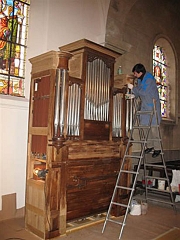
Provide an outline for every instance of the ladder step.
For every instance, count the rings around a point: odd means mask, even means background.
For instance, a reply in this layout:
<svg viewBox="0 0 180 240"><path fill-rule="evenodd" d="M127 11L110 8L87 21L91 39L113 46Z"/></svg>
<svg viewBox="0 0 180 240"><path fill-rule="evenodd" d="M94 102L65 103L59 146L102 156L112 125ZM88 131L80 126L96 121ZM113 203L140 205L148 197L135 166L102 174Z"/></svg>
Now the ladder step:
<svg viewBox="0 0 180 240"><path fill-rule="evenodd" d="M135 158L140 159L141 157L142 156L132 155L124 155L124 158L127 158L125 157L130 158Z"/></svg>
<svg viewBox="0 0 180 240"><path fill-rule="evenodd" d="M161 190L157 188L149 187L147 187L147 189L153 191L167 193L169 194L172 193L166 190Z"/></svg>
<svg viewBox="0 0 180 240"><path fill-rule="evenodd" d="M151 125L151 128L159 128L161 126L158 124L154 125Z"/></svg>
<svg viewBox="0 0 180 240"><path fill-rule="evenodd" d="M136 113L137 115L146 114L154 114L153 111L137 111Z"/></svg>
<svg viewBox="0 0 180 240"><path fill-rule="evenodd" d="M161 142L163 140L160 138L152 139L148 138L148 141L156 141Z"/></svg>
<svg viewBox="0 0 180 240"><path fill-rule="evenodd" d="M127 207L129 206L121 203L116 202L112 202L111 204L124 207L126 208L130 208L131 207Z"/></svg>
<svg viewBox="0 0 180 240"><path fill-rule="evenodd" d="M157 199L151 198L147 198L147 200L152 201L154 201L167 204L172 205L176 205L172 202L169 202Z"/></svg>
<svg viewBox="0 0 180 240"><path fill-rule="evenodd" d="M151 178L151 179L164 180L169 182L169 179L167 178L159 177L147 175L144 177L147 179Z"/></svg>
<svg viewBox="0 0 180 240"><path fill-rule="evenodd" d="M129 142L134 143L139 143L144 144L148 142L144 140L136 140L130 139Z"/></svg>
<svg viewBox="0 0 180 240"><path fill-rule="evenodd" d="M161 125L157 125L151 126L153 125L149 126L151 125L145 125L146 127L150 126L151 130L152 128L155 129L156 128L157 130L160 126ZM144 127L144 125L139 125L139 127ZM136 126L136 125L135 124L135 126Z"/></svg>
<svg viewBox="0 0 180 240"><path fill-rule="evenodd" d="M166 166L165 165L161 165L153 164L145 163L144 166L149 167L162 168L166 168Z"/></svg>
<svg viewBox="0 0 180 240"><path fill-rule="evenodd" d="M113 223L119 224L119 225L123 225L123 223L122 222L119 222L111 219L107 219L107 221L113 222ZM125 224L124 225L125 225Z"/></svg>
<svg viewBox="0 0 180 240"><path fill-rule="evenodd" d="M145 139L146 138L142 138L140 139L144 142L145 141L146 142L150 141L161 142L163 140L161 138L149 139L151 138Z"/></svg>
<svg viewBox="0 0 180 240"><path fill-rule="evenodd" d="M120 172L124 173L135 174L139 174L139 172L133 171L124 170L120 170Z"/></svg>
<svg viewBox="0 0 180 240"><path fill-rule="evenodd" d="M133 126L133 129L150 129L152 127L150 126Z"/></svg>
<svg viewBox="0 0 180 240"><path fill-rule="evenodd" d="M127 187L121 186L115 186L120 189L130 190L134 190L134 188Z"/></svg>

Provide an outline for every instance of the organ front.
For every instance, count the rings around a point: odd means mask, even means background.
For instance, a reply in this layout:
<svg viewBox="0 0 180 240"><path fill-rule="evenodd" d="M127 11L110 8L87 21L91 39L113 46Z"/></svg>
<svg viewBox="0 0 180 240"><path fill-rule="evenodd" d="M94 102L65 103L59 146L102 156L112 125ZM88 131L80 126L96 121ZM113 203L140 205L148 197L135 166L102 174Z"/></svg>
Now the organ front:
<svg viewBox="0 0 180 240"><path fill-rule="evenodd" d="M126 146L132 115L131 104L125 100L126 86L127 81L133 81L133 77L129 75L114 76L114 67L116 59L121 56L118 52L84 39L59 47L59 51L51 51L30 59L32 66L28 137L27 175L26 188L26 209L25 220L26 228L38 236L44 239L52 238L67 232L67 225L71 221L106 212L108 208ZM123 197L125 204L128 200L128 191L120 189L117 195L118 199ZM116 206L113 210L114 217L124 214L124 208ZM129 187L130 180L126 173L123 180ZM128 170L131 166L130 158L126 165Z"/></svg>

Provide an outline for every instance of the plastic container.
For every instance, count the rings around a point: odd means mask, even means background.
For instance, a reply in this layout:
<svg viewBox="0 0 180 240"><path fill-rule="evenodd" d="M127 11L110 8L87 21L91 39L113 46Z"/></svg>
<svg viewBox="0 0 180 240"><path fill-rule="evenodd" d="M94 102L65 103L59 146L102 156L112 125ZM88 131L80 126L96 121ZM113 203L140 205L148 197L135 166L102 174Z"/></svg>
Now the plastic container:
<svg viewBox="0 0 180 240"><path fill-rule="evenodd" d="M165 180L158 180L158 189L160 190L164 190L165 188Z"/></svg>
<svg viewBox="0 0 180 240"><path fill-rule="evenodd" d="M146 203L141 203L141 214L143 215L147 214L148 206L148 204Z"/></svg>

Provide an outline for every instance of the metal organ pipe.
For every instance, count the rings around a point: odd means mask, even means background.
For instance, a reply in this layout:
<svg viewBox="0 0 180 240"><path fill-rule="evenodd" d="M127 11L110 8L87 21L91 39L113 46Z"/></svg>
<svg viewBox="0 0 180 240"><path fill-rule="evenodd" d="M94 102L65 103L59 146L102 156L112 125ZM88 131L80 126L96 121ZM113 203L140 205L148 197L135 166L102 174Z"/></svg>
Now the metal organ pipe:
<svg viewBox="0 0 180 240"><path fill-rule="evenodd" d="M81 92L81 86L78 85L80 84L74 83L73 84L69 86L68 103L68 114L67 121L68 119L67 134L70 136L79 136L79 132L80 116L80 110Z"/></svg>
<svg viewBox="0 0 180 240"><path fill-rule="evenodd" d="M57 69L56 72L56 85L55 102L55 106L54 123L54 137L62 137L64 129L64 117L66 105L65 104L65 86L66 82L67 74L65 69Z"/></svg>
<svg viewBox="0 0 180 240"><path fill-rule="evenodd" d="M71 112L72 104L72 96L71 98L72 94L72 86L69 86L68 102L68 116L67 117L68 121L68 125L67 134L70 135L71 135L71 125L72 111Z"/></svg>
<svg viewBox="0 0 180 240"><path fill-rule="evenodd" d="M123 94L121 93L116 93L113 97L113 121L112 123L113 137L122 137L122 110L123 98ZM127 99L126 102L126 117L125 115L126 121L126 134L128 137L129 133L129 132L132 128L133 119L134 113L134 107L133 109L134 103L134 99ZM128 89L127 88L127 93L130 93Z"/></svg>
<svg viewBox="0 0 180 240"><path fill-rule="evenodd" d="M79 125L80 109L80 89L78 85L75 85L75 99L76 97L75 104L75 120L74 127L75 125L74 134L75 136L79 135Z"/></svg>
<svg viewBox="0 0 180 240"><path fill-rule="evenodd" d="M121 93L119 93L113 96L113 137L122 137L122 127L121 123L122 119L121 113L122 115L122 99L123 97Z"/></svg>
<svg viewBox="0 0 180 240"><path fill-rule="evenodd" d="M68 84L67 86L68 76L68 62L69 60L72 56L72 54L67 52L60 52L59 55L59 62L58 66L56 70L55 92L55 96L54 113L54 131L52 141L52 145L56 147L58 149L62 147L65 140L65 134L64 129L66 117L66 110L67 106L66 99L67 90Z"/></svg>
<svg viewBox="0 0 180 240"><path fill-rule="evenodd" d="M60 72L58 68L56 71L56 85L55 100L55 106L54 121L54 137L57 137L58 135L59 118L60 108L59 104L60 98Z"/></svg>
<svg viewBox="0 0 180 240"><path fill-rule="evenodd" d="M105 62L100 59L96 58L97 59L90 59L88 62L86 76L86 86L85 101L85 105L84 118L86 119L100 121L108 121L109 113L109 103L110 75L110 71L109 67L105 64Z"/></svg>
<svg viewBox="0 0 180 240"><path fill-rule="evenodd" d="M60 103L59 101L60 108L61 110L59 116L60 114L60 119L59 123L60 127L60 136L64 135L63 134L64 129L65 115L65 110L67 106L66 106L67 104L65 102L65 98L66 88L65 88L67 76L66 77L67 73L65 69L63 69L62 68L60 77L61 79L61 86L60 99Z"/></svg>

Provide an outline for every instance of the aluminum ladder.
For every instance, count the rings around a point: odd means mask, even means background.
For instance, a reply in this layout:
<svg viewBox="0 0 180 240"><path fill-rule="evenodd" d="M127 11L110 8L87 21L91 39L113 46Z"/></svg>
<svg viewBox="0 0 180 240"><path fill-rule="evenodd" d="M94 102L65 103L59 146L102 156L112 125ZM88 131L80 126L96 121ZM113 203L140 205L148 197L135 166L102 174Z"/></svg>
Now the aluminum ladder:
<svg viewBox="0 0 180 240"><path fill-rule="evenodd" d="M150 201L154 201L172 205L176 212L176 209L169 179L164 158L164 156L160 131L160 127L158 123L158 119L157 115L156 104L154 100L154 106L152 111L140 111L139 109L140 103L139 105L135 99L134 102L134 107L135 111L134 112L132 128L130 131L129 139L127 145L122 162L113 193L107 213L103 227L102 234L105 230L107 222L111 222L117 224L121 226L119 237L121 239L124 227L125 227L128 214L131 208L131 203L136 186L137 180L141 168L143 165L143 170L145 182L145 200L146 202ZM148 140L159 141L161 147L161 151L159 156L161 159L162 164L158 165L149 162L146 157L144 152L147 146ZM151 187L148 186L147 182L148 178L160 180L164 180L169 188L169 190L161 190L157 188ZM125 208L125 213L122 221L118 219L111 215L111 211L113 206ZM156 121L157 125L152 127L157 127L157 139L150 139L148 138L150 130L152 126L152 122L153 116L155 116ZM148 176L148 168L154 169L153 167L161 169L164 173L164 177ZM126 205L119 197L118 201L118 191L123 189L127 191L129 198ZM122 186L122 176L128 173L132 180L131 186ZM124 166L125 166L125 162L130 160L130 159L134 161L135 164L137 164L137 168L134 170L126 170ZM149 197L153 192L155 192L157 197L157 193L164 194L168 195L169 200L165 201L159 200L161 199ZM144 115L144 114L149 116L149 121L148 125L144 126L145 125L140 125L140 116ZM138 155L133 155L130 153L132 144L133 145L139 146L140 150Z"/></svg>

